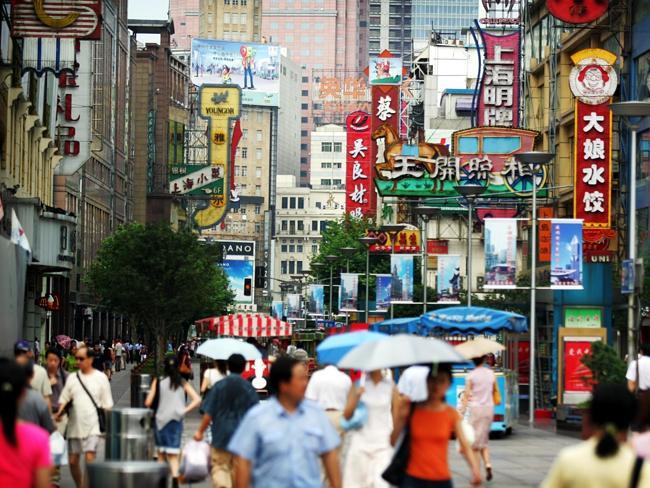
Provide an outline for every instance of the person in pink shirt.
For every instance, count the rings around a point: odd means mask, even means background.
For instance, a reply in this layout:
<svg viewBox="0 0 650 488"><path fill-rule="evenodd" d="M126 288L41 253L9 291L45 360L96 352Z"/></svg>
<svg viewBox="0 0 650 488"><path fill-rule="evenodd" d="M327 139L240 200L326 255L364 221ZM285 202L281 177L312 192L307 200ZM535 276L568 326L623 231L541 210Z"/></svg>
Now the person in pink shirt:
<svg viewBox="0 0 650 488"><path fill-rule="evenodd" d="M493 395L496 384L496 378L494 373L490 368L485 365L486 356L473 359L476 367L467 375L466 386L467 399L469 403L470 416L469 420L475 432L475 441L472 447L476 452L480 453L486 468L486 481L492 480L492 469L488 447L489 435L494 414L494 404Z"/></svg>
<svg viewBox="0 0 650 488"><path fill-rule="evenodd" d="M638 399L638 408L635 425L639 432L634 432L632 439L632 444L637 455L638 456L646 460L650 460L650 396L646 395L641 395Z"/></svg>
<svg viewBox="0 0 650 488"><path fill-rule="evenodd" d="M24 369L16 363L7 359L0 359L0 486L10 486L14 488L49 488L52 465L49 444L49 435L45 430L33 424L22 422L17 419L18 406L25 393L27 385L27 380Z"/></svg>

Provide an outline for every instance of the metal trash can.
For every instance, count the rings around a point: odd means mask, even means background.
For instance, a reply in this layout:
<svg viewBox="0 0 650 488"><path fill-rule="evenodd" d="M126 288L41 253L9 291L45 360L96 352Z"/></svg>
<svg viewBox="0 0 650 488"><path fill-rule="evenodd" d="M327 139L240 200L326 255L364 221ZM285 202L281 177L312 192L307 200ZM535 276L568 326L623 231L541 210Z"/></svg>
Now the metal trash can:
<svg viewBox="0 0 650 488"><path fill-rule="evenodd" d="M89 488L113 488L117 487L124 488L166 488L168 484L169 470L167 465L152 461L132 461L128 462L118 461L111 461L107 462L95 462L87 465L89 484Z"/></svg>
<svg viewBox="0 0 650 488"><path fill-rule="evenodd" d="M148 374L131 374L131 407L138 408L144 408L145 406L144 402L151 388L152 380L152 375Z"/></svg>
<svg viewBox="0 0 650 488"><path fill-rule="evenodd" d="M153 459L154 453L154 416L152 410L143 408L124 408L107 411L106 440L106 460L137 460L148 461Z"/></svg>

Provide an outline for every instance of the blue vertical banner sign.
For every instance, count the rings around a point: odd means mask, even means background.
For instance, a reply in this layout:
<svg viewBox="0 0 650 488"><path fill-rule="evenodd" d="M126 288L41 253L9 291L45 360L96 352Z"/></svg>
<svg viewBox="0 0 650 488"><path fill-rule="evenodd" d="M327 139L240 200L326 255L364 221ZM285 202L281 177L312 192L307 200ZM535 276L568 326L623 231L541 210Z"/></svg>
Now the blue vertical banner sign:
<svg viewBox="0 0 650 488"><path fill-rule="evenodd" d="M273 301L272 304L272 316L277 319L282 320L284 315L283 305L283 301Z"/></svg>
<svg viewBox="0 0 650 488"><path fill-rule="evenodd" d="M583 289L583 224L582 220L574 219L551 219L552 238L551 275L551 288L556 289Z"/></svg>
<svg viewBox="0 0 650 488"><path fill-rule="evenodd" d="M484 288L489 289L507 289L516 287L516 279L517 269L516 265L517 247L517 219L507 219L495 218L495 219L484 219L485 237L485 273Z"/></svg>
<svg viewBox="0 0 650 488"><path fill-rule="evenodd" d="M459 296L461 288L460 255L437 255L438 264L437 269L437 303L460 303Z"/></svg>
<svg viewBox="0 0 650 488"><path fill-rule="evenodd" d="M355 273L341 273L339 300L339 311L349 312L358 310L358 291L359 275Z"/></svg>
<svg viewBox="0 0 650 488"><path fill-rule="evenodd" d="M301 294L289 294L287 296L286 315L288 319L292 319L301 318Z"/></svg>
<svg viewBox="0 0 650 488"><path fill-rule="evenodd" d="M391 290L392 276L389 274L378 274L376 277L375 301L376 300L375 312L386 312L389 310L391 299Z"/></svg>
<svg viewBox="0 0 650 488"><path fill-rule="evenodd" d="M635 289L635 272L634 261L630 259L622 260L621 275L621 294L630 294L634 293Z"/></svg>
<svg viewBox="0 0 650 488"><path fill-rule="evenodd" d="M414 264L413 255L403 255L391 254L391 301L393 304L398 303L413 303L413 288Z"/></svg>
<svg viewBox="0 0 650 488"><path fill-rule="evenodd" d="M309 285L308 292L307 312L311 315L318 316L324 316L324 285Z"/></svg>

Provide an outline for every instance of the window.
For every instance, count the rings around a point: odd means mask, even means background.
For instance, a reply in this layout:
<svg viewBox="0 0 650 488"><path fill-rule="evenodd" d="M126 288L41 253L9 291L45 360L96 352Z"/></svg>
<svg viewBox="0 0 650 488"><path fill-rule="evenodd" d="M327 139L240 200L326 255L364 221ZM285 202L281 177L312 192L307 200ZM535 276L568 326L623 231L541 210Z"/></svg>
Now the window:
<svg viewBox="0 0 650 488"><path fill-rule="evenodd" d="M237 165L235 165L235 176L241 176L241 167Z"/></svg>
<svg viewBox="0 0 650 488"><path fill-rule="evenodd" d="M282 220L281 223L281 230L283 231L287 231L288 225L288 221L286 220Z"/></svg>
<svg viewBox="0 0 650 488"><path fill-rule="evenodd" d="M321 209L321 202L316 202L315 204L315 208L320 209Z"/></svg>
<svg viewBox="0 0 650 488"><path fill-rule="evenodd" d="M301 81L303 82L301 83L307 83L309 82L309 78L307 76L303 76Z"/></svg>
<svg viewBox="0 0 650 488"><path fill-rule="evenodd" d="M330 186L331 184L331 179L321 179L321 185L324 186Z"/></svg>
<svg viewBox="0 0 650 488"><path fill-rule="evenodd" d="M297 261L296 264L296 272L298 273L302 273L303 269L303 262L301 261Z"/></svg>
<svg viewBox="0 0 650 488"><path fill-rule="evenodd" d="M261 142L262 140L262 130L257 130L256 133L256 141Z"/></svg>
<svg viewBox="0 0 650 488"><path fill-rule="evenodd" d="M247 14L245 13L241 13L240 16L240 24L245 25L247 24ZM242 1L242 5L244 5L244 1Z"/></svg>
<svg viewBox="0 0 650 488"><path fill-rule="evenodd" d="M300 159L300 163L301 165L305 165L309 164L308 158L306 157L301 157Z"/></svg>
<svg viewBox="0 0 650 488"><path fill-rule="evenodd" d="M308 123L308 117L301 117L301 123Z"/></svg>
<svg viewBox="0 0 650 488"><path fill-rule="evenodd" d="M287 262L288 261L285 260L281 261L281 274L286 275L288 271L287 266Z"/></svg>
<svg viewBox="0 0 650 488"><path fill-rule="evenodd" d="M303 251L303 245L299 244L301 245L297 245L296 250L297 253L302 253Z"/></svg>
<svg viewBox="0 0 650 488"><path fill-rule="evenodd" d="M289 274L295 274L295 262L293 261L289 261Z"/></svg>
<svg viewBox="0 0 650 488"><path fill-rule="evenodd" d="M249 169L245 166L242 166L241 169L241 176L243 177L247 176L247 169Z"/></svg>
<svg viewBox="0 0 650 488"><path fill-rule="evenodd" d="M304 143L300 145L301 150L307 150L308 148L308 144L304 144Z"/></svg>
<svg viewBox="0 0 650 488"><path fill-rule="evenodd" d="M290 197L289 200L289 208L294 209L296 208L296 198L294 197Z"/></svg>
<svg viewBox="0 0 650 488"><path fill-rule="evenodd" d="M328 222L326 221L320 221L320 231L321 233L325 231L327 227Z"/></svg>
<svg viewBox="0 0 650 488"><path fill-rule="evenodd" d="M234 24L238 24L239 22L239 14L237 13L232 13L231 16L231 21L230 23ZM233 4L235 0L233 0ZM225 21L224 22L225 24Z"/></svg>
<svg viewBox="0 0 650 488"><path fill-rule="evenodd" d="M247 159L247 147L242 147L241 150L241 156L243 159Z"/></svg>
<svg viewBox="0 0 650 488"><path fill-rule="evenodd" d="M256 166L256 175L255 173L256 178L261 178L262 176L262 168L258 166L257 168Z"/></svg>
<svg viewBox="0 0 650 488"><path fill-rule="evenodd" d="M281 208L284 209L288 208L288 197L282 197L281 202Z"/></svg>
<svg viewBox="0 0 650 488"><path fill-rule="evenodd" d="M318 231L318 221L315 221L315 220L311 222L312 226L311 224L312 231Z"/></svg>
<svg viewBox="0 0 650 488"><path fill-rule="evenodd" d="M262 149L260 148L256 148L256 160L261 160L262 158Z"/></svg>
<svg viewBox="0 0 650 488"><path fill-rule="evenodd" d="M286 253L287 251L287 246L288 245L284 244L282 245L281 246L281 252Z"/></svg>
<svg viewBox="0 0 650 488"><path fill-rule="evenodd" d="M289 233L291 234L295 234L296 230L295 229L295 222L296 221L292 220L290 221L289 222Z"/></svg>
<svg viewBox="0 0 650 488"><path fill-rule="evenodd" d="M342 143L340 142L334 142L333 147L334 148L334 152L342 152Z"/></svg>
<svg viewBox="0 0 650 488"><path fill-rule="evenodd" d="M307 103L302 103L301 106L301 110L308 110L309 106Z"/></svg>
<svg viewBox="0 0 650 488"><path fill-rule="evenodd" d="M341 179L333 179L333 180L332 184L336 186L337 185L341 185L342 183Z"/></svg>
<svg viewBox="0 0 650 488"><path fill-rule="evenodd" d="M334 162L336 163L332 163L334 169L342 169L342 163L338 162L339 163Z"/></svg>
<svg viewBox="0 0 650 488"><path fill-rule="evenodd" d="M298 221L297 222L297 230L300 231L304 231L304 221L300 220Z"/></svg>
<svg viewBox="0 0 650 488"><path fill-rule="evenodd" d="M230 13L224 13L223 18L224 24L230 24L231 22L231 18ZM209 15L209 19L210 18L213 16Z"/></svg>
<svg viewBox="0 0 650 488"><path fill-rule="evenodd" d="M321 145L321 151L324 152L332 152L332 143L330 142L322 142Z"/></svg>
<svg viewBox="0 0 650 488"><path fill-rule="evenodd" d="M302 90L301 93L302 96L306 96L305 97L309 95L309 94L308 90Z"/></svg>
<svg viewBox="0 0 650 488"><path fill-rule="evenodd" d="M295 251L295 244L294 246L293 244L288 246L289 250L290 253L294 253Z"/></svg>
<svg viewBox="0 0 650 488"><path fill-rule="evenodd" d="M241 119L245 121L247 121L249 117L249 115L248 111L244 110L241 116Z"/></svg>
<svg viewBox="0 0 650 488"><path fill-rule="evenodd" d="M261 196L261 185L256 185L255 188L255 195L257 196Z"/></svg>
<svg viewBox="0 0 650 488"><path fill-rule="evenodd" d="M255 223L255 232L256 234L260 234L261 232L261 224L259 223Z"/></svg>
<svg viewBox="0 0 650 488"><path fill-rule="evenodd" d="M260 215L261 213L261 205L255 205L255 207L254 211L255 215Z"/></svg>
<svg viewBox="0 0 650 488"><path fill-rule="evenodd" d="M301 137L307 137L309 134L307 130L301 130Z"/></svg>
<svg viewBox="0 0 650 488"><path fill-rule="evenodd" d="M262 123L263 121L263 113L260 111L258 111L257 114L257 121L258 123Z"/></svg>
<svg viewBox="0 0 650 488"><path fill-rule="evenodd" d="M331 169L332 167L332 163L328 162L325 162L321 163L321 168L324 169Z"/></svg>
<svg viewBox="0 0 650 488"><path fill-rule="evenodd" d="M243 132L242 136L243 140L247 140L248 136L248 129L243 129L242 134Z"/></svg>
<svg viewBox="0 0 650 488"><path fill-rule="evenodd" d="M318 246L316 244L312 244L311 249L312 247L312 254L316 255L317 253L318 255Z"/></svg>
<svg viewBox="0 0 650 488"><path fill-rule="evenodd" d="M297 208L300 209L304 209L304 198L300 197L297 200Z"/></svg>

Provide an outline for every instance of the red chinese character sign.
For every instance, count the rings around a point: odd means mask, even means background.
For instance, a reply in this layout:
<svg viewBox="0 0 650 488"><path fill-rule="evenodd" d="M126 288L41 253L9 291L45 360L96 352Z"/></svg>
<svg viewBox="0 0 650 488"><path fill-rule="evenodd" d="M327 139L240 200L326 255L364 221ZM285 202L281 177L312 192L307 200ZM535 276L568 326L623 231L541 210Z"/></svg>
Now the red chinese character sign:
<svg viewBox="0 0 650 488"><path fill-rule="evenodd" d="M601 49L585 49L573 55L572 59L575 64L570 74L571 89L576 99L575 119L574 176L575 180L574 211L575 218L583 219L585 228L609 229L611 222L611 207L612 169L611 161L612 117L608 102L615 91L618 81L613 65L617 55Z"/></svg>
<svg viewBox="0 0 650 488"><path fill-rule="evenodd" d="M381 164L386 162L385 156L386 150L390 145L399 141L399 107L400 95L399 86L391 85L374 85L371 90L372 94L372 120L371 124L372 134L372 152L371 160L378 172Z"/></svg>
<svg viewBox="0 0 650 488"><path fill-rule="evenodd" d="M581 361L582 357L591 353L591 341L567 340L564 344L564 382L563 389L565 393L570 392L587 392L592 390L591 380L591 372Z"/></svg>
<svg viewBox="0 0 650 488"><path fill-rule="evenodd" d="M60 38L97 40L101 39L101 20L102 4L101 0L80 0L72 1L50 0L12 0L12 36L28 38Z"/></svg>
<svg viewBox="0 0 650 488"><path fill-rule="evenodd" d="M547 0L546 4L549 11L556 18L570 24L578 24L591 22L597 19L607 12L608 4L608 0Z"/></svg>
<svg viewBox="0 0 650 488"><path fill-rule="evenodd" d="M520 58L519 54L520 38L519 30L504 36L494 35L481 31L485 52L484 67L479 97L477 116L477 126L519 127L519 74Z"/></svg>
<svg viewBox="0 0 650 488"><path fill-rule="evenodd" d="M348 115L346 121L347 132L346 163L346 213L355 218L365 218L374 215L376 210L376 204L375 191L372 184L371 141L371 117L367 112L357 111Z"/></svg>

